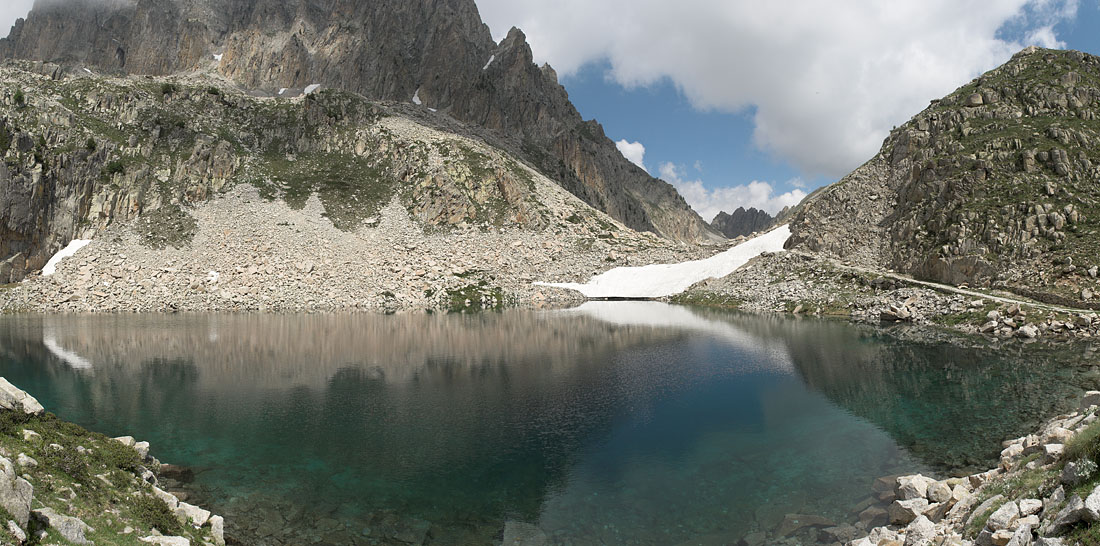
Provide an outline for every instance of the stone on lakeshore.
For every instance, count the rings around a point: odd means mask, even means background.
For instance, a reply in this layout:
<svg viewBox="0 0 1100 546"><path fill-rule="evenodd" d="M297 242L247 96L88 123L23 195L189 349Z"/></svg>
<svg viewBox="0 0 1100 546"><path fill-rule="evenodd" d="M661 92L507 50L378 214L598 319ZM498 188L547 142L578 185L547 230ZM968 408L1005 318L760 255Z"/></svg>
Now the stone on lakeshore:
<svg viewBox="0 0 1100 546"><path fill-rule="evenodd" d="M184 537L176 536L148 536L139 538L140 541L159 546L190 546L190 540Z"/></svg>
<svg viewBox="0 0 1100 546"><path fill-rule="evenodd" d="M211 515L209 511L182 501L180 501L174 511L177 516L185 523L189 523L196 527L201 527L208 521Z"/></svg>
<svg viewBox="0 0 1100 546"><path fill-rule="evenodd" d="M856 539L861 533L856 527L846 524L821 529L818 535L819 542L826 543L846 543Z"/></svg>
<svg viewBox="0 0 1100 546"><path fill-rule="evenodd" d="M930 545L936 533L935 525L923 515L918 517L906 527L906 538L903 546L926 546Z"/></svg>
<svg viewBox="0 0 1100 546"><path fill-rule="evenodd" d="M16 461L19 466L24 467L33 468L38 466L38 462L34 459L28 456L24 453L19 453Z"/></svg>
<svg viewBox="0 0 1100 546"><path fill-rule="evenodd" d="M19 545L25 542L27 538L25 531L13 520L8 520L7 525L7 530L16 540Z"/></svg>
<svg viewBox="0 0 1100 546"><path fill-rule="evenodd" d="M1055 427L1045 433L1042 440L1042 444L1066 444L1072 437L1074 432L1062 427Z"/></svg>
<svg viewBox="0 0 1100 546"><path fill-rule="evenodd" d="M1085 506L1084 501L1077 495L1073 495L1066 504L1042 530L1042 534L1047 535L1059 535L1063 534L1074 525L1082 521L1086 521L1088 511Z"/></svg>
<svg viewBox="0 0 1100 546"><path fill-rule="evenodd" d="M0 506L7 510L21 527L26 528L30 517L33 492L33 486L26 480L17 475L13 465L9 459L0 457Z"/></svg>
<svg viewBox="0 0 1100 546"><path fill-rule="evenodd" d="M143 460L147 457L150 449L150 445L149 442L144 441L140 442L136 442L133 446Z"/></svg>
<svg viewBox="0 0 1100 546"><path fill-rule="evenodd" d="M135 439L131 436L121 436L112 439L119 442L128 447L134 447L135 443Z"/></svg>
<svg viewBox="0 0 1100 546"><path fill-rule="evenodd" d="M45 507L32 511L33 515L47 525L57 530L59 534L67 540L79 545L90 545L95 543L85 538L85 533L94 531L94 529L78 518L59 514L51 508Z"/></svg>
<svg viewBox="0 0 1100 546"><path fill-rule="evenodd" d="M927 496L928 500L934 503L943 503L949 501L952 497L952 491L946 482L935 482L928 487L927 492Z"/></svg>
<svg viewBox="0 0 1100 546"><path fill-rule="evenodd" d="M1002 529L993 532L990 538L990 540L993 546L1006 546L1012 538L1014 533L1007 529Z"/></svg>
<svg viewBox="0 0 1100 546"><path fill-rule="evenodd" d="M1064 541L1060 538L1044 537L1040 537L1034 542L1034 546L1064 546Z"/></svg>
<svg viewBox="0 0 1100 546"><path fill-rule="evenodd" d="M1042 510L1043 502L1038 499L1023 499L1017 502L1021 517L1027 517L1038 513Z"/></svg>
<svg viewBox="0 0 1100 546"><path fill-rule="evenodd" d="M999 508L988 518L987 526L991 531L996 531L1009 528L1015 520L1020 517L1020 511L1018 505L1011 501L1006 503Z"/></svg>
<svg viewBox="0 0 1100 546"><path fill-rule="evenodd" d="M898 499L903 500L909 500L919 498L926 498L929 486L936 482L935 481L922 475L919 474L915 475L898 477L896 481L896 488L895 492Z"/></svg>
<svg viewBox="0 0 1100 546"><path fill-rule="evenodd" d="M224 531L224 519L218 515L212 515L208 520L211 530L211 534L217 546L225 546Z"/></svg>
<svg viewBox="0 0 1100 546"><path fill-rule="evenodd" d="M787 537L804 528L811 527L835 527L836 523L826 518L819 516L803 514L787 514L779 525L776 530L776 535L782 537Z"/></svg>
<svg viewBox="0 0 1100 546"><path fill-rule="evenodd" d="M1080 405L1080 409L1084 410L1089 408L1093 406L1100 406L1100 391L1087 391Z"/></svg>
<svg viewBox="0 0 1100 546"><path fill-rule="evenodd" d="M1039 337L1040 333L1038 327L1034 325L1030 324L1026 324L1018 329L1015 334L1017 338L1032 339Z"/></svg>
<svg viewBox="0 0 1100 546"><path fill-rule="evenodd" d="M13 385L4 378L0 376L0 408L16 411L21 411L30 415L40 415L45 411L42 405L32 396Z"/></svg>
<svg viewBox="0 0 1100 546"><path fill-rule="evenodd" d="M986 514L997 503L1004 499L1003 495L998 494L981 503L970 515L966 522L966 526L971 526L978 518Z"/></svg>
<svg viewBox="0 0 1100 546"><path fill-rule="evenodd" d="M916 519L930 506L926 498L917 498L906 500L896 500L889 506L887 510L891 524L900 525L907 525Z"/></svg>
<svg viewBox="0 0 1100 546"><path fill-rule="evenodd" d="M549 540L546 534L536 526L528 523L516 521L506 521L504 531L504 538L502 546L545 546Z"/></svg>
<svg viewBox="0 0 1100 546"><path fill-rule="evenodd" d="M1079 459L1081 460L1067 462L1060 476L1060 482L1073 488L1074 487L1085 482L1095 474L1097 470L1097 464L1088 459Z"/></svg>
<svg viewBox="0 0 1100 546"><path fill-rule="evenodd" d="M173 511L178 507L179 501L177 497L153 485L152 489L155 496L160 499Z"/></svg>
<svg viewBox="0 0 1100 546"><path fill-rule="evenodd" d="M1064 452L1064 444L1056 443L1043 445L1043 460L1044 464L1049 464L1060 460Z"/></svg>
<svg viewBox="0 0 1100 546"><path fill-rule="evenodd" d="M878 506L871 506L860 512L858 516L860 523L869 528L875 526L887 524L889 521L888 511Z"/></svg>

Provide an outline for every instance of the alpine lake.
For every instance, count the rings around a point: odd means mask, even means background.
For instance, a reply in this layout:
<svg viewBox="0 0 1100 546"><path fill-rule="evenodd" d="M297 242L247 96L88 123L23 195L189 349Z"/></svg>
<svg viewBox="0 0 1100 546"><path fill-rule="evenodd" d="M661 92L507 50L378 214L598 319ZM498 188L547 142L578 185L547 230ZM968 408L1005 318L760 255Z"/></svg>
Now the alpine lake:
<svg viewBox="0 0 1100 546"><path fill-rule="evenodd" d="M47 410L94 431L149 441L158 460L186 467L161 485L224 517L232 544L500 544L507 526L510 536L546 537L549 544L735 544L750 533L787 534L804 544L817 544L818 528L790 528L788 514L811 515L840 525L856 523L858 512L878 502L871 484L879 477L920 472L940 478L984 470L995 465L1002 440L1031 433L1043 420L1076 407L1084 390L1100 387L1100 354L1090 345L1002 341L910 327L883 328L830 320L741 314L645 302L591 302L573 310L454 314L0 316L0 375L38 398Z"/></svg>

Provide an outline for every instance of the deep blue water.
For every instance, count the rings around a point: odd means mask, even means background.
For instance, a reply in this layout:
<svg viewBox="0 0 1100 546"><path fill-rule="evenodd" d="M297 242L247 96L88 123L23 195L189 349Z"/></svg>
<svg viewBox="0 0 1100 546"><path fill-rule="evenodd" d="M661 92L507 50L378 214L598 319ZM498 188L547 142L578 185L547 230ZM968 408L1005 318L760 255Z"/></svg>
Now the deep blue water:
<svg viewBox="0 0 1100 546"><path fill-rule="evenodd" d="M514 311L479 315L412 315L0 317L0 374L37 397L50 411L97 431L149 440L158 459L191 468L195 478L172 485L227 518L230 535L248 544L485 544L500 540L506 521L533 523L556 544L732 544L751 531L773 532L785 514L812 514L851 524L877 477L917 471L939 475L968 472L993 463L1003 439L1027 433L1042 419L1073 406L1083 389L1096 387L1098 358L1088 345L1053 346L925 334L913 329L885 330L830 321L740 315L637 302L610 302L567 312Z"/></svg>

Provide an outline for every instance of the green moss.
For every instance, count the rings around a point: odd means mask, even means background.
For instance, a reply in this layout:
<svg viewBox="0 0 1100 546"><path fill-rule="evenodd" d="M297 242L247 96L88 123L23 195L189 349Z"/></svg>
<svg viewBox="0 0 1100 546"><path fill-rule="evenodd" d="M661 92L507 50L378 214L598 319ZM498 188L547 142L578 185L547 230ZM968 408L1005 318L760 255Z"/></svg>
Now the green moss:
<svg viewBox="0 0 1100 546"><path fill-rule="evenodd" d="M480 281L479 283L467 285L467 286L447 291L445 296L448 310L452 312L462 312L484 310L502 310L505 306L506 300L502 289L489 285L487 281Z"/></svg>
<svg viewBox="0 0 1100 546"><path fill-rule="evenodd" d="M1065 445L1064 452L1064 459L1070 461L1081 459L1089 459L1100 464L1100 420L1096 420L1083 430L1072 436Z"/></svg>
<svg viewBox="0 0 1100 546"><path fill-rule="evenodd" d="M691 290L675 295L669 298L670 302L683 305L689 305L720 308L727 309L739 309L745 303L741 299L728 295L706 290Z"/></svg>
<svg viewBox="0 0 1100 546"><path fill-rule="evenodd" d="M155 528L165 535L177 535L183 531L183 526L179 520L163 501L153 495L145 494L138 494L132 498L131 503L134 516L140 522L150 528Z"/></svg>

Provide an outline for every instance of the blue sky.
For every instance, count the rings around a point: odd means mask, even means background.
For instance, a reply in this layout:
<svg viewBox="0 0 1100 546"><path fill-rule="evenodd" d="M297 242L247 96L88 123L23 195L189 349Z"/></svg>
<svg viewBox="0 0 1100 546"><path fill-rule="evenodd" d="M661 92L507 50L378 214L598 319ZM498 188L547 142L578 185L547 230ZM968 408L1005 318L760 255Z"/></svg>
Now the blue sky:
<svg viewBox="0 0 1100 546"><path fill-rule="evenodd" d="M747 0L682 0L675 4L655 0L523 0L478 0L479 9L497 38L514 25L525 30L538 62L550 62L583 116L599 120L612 140L642 145L621 148L654 175L671 182L708 222L717 211L752 205L774 212L814 189L834 181L872 157L891 128L908 120L929 103L1002 63L1025 45L1072 48L1100 55L1100 0L845 0L823 3L795 0L778 0L764 4Z"/></svg>
<svg viewBox="0 0 1100 546"><path fill-rule="evenodd" d="M1004 61L1025 45L1072 48L1100 55L1100 0L768 0L476 0L479 10L498 40L514 25L525 30L537 61L551 63L584 118L600 120L611 140L622 141L624 154L675 186L708 222L718 211L753 206L774 212L818 187L836 180L873 156L892 127L903 123L929 103ZM1 0L0 29L27 13L34 0Z"/></svg>

